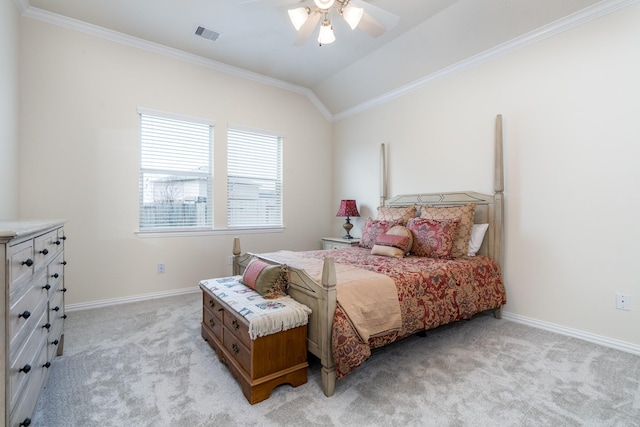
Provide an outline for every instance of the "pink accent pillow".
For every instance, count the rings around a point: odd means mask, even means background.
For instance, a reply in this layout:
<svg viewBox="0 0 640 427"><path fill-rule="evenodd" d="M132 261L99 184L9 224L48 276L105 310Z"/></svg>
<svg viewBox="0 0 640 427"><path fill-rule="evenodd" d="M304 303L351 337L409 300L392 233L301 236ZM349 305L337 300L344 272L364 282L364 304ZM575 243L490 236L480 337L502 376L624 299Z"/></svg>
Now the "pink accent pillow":
<svg viewBox="0 0 640 427"><path fill-rule="evenodd" d="M409 236L394 235L383 233L377 236L376 245L389 246L397 248L403 250L406 254L410 249L409 245L410 241Z"/></svg>
<svg viewBox="0 0 640 427"><path fill-rule="evenodd" d="M258 278L260 274L264 269L270 265L270 264L258 259L253 259L250 263L245 270L242 279L242 283L251 288L256 290L256 285Z"/></svg>
<svg viewBox="0 0 640 427"><path fill-rule="evenodd" d="M400 224L402 220L391 221L381 220L375 220L368 218L365 224L359 246L364 248L371 249L376 243L377 239L380 234L384 233L392 227Z"/></svg>
<svg viewBox="0 0 640 427"><path fill-rule="evenodd" d="M452 259L452 251L458 225L461 220L441 220L443 221L419 218L411 218L407 224L407 228L412 231L414 237L413 245L411 251L414 255L422 257L428 257L440 259Z"/></svg>

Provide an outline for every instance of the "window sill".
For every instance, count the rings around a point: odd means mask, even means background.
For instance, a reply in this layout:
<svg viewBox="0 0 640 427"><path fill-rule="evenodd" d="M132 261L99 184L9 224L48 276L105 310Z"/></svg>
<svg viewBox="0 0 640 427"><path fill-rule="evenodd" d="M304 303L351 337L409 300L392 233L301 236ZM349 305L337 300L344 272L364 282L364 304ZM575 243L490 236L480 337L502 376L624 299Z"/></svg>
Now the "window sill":
<svg viewBox="0 0 640 427"><path fill-rule="evenodd" d="M195 229L159 229L140 231L133 232L140 238L184 237L199 236L232 235L245 234L254 234L277 233L285 232L285 227L259 228L243 227L241 228L219 229L205 229L201 228Z"/></svg>

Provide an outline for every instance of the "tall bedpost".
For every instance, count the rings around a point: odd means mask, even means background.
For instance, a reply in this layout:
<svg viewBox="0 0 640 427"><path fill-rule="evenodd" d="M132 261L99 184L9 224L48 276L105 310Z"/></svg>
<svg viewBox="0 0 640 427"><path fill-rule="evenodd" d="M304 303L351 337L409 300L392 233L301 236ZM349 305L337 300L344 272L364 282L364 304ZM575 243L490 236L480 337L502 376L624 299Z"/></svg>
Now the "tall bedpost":
<svg viewBox="0 0 640 427"><path fill-rule="evenodd" d="M326 257L324 261L322 275L322 286L326 291L321 294L320 308L322 312L319 317L321 333L321 369L323 390L326 396L331 396L334 394L336 379L336 370L332 352L331 338L332 334L332 328L336 305L336 282L337 284L335 265L332 257Z"/></svg>
<svg viewBox="0 0 640 427"><path fill-rule="evenodd" d="M387 195L387 184L388 186L387 177L387 170L386 157L385 144L383 143L381 144L380 161L380 206L384 206Z"/></svg>
<svg viewBox="0 0 640 427"><path fill-rule="evenodd" d="M235 236L233 243L233 260L232 265L233 275L239 275L241 274L240 269L239 258L241 254L240 238L236 237Z"/></svg>
<svg viewBox="0 0 640 427"><path fill-rule="evenodd" d="M495 127L495 149L494 172L495 211L494 247L495 249L493 256L502 269L504 259L504 248L503 250L504 238L503 232L504 224L504 173L503 150L503 136L502 115L497 115Z"/></svg>

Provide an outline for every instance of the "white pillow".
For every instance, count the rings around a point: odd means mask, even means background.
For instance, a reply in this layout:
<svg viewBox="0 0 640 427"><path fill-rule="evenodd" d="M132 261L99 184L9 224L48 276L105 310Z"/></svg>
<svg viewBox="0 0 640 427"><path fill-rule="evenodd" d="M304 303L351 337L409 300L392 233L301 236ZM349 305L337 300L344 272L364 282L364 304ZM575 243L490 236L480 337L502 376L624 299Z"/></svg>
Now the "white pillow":
<svg viewBox="0 0 640 427"><path fill-rule="evenodd" d="M488 228L489 224L473 224L472 229L471 236L469 244L468 256L475 256L478 251L482 245L483 239Z"/></svg>

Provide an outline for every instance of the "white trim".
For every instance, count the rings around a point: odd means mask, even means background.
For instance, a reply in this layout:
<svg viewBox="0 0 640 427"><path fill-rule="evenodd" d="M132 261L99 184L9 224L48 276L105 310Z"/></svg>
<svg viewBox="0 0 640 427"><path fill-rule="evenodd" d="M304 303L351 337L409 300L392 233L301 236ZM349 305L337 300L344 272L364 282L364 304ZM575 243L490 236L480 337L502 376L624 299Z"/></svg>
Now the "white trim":
<svg viewBox="0 0 640 427"><path fill-rule="evenodd" d="M508 312L503 312L503 319L519 323L539 329L545 330L562 335L571 337L628 353L636 355L640 355L640 345L635 344L611 338L589 333L575 329L562 326L515 314Z"/></svg>
<svg viewBox="0 0 640 427"><path fill-rule="evenodd" d="M450 77L484 63L511 53L545 39L635 3L640 0L604 0L593 5L504 43L439 70L408 84L395 89L338 113L334 115L333 120L338 121L355 115L442 80Z"/></svg>
<svg viewBox="0 0 640 427"><path fill-rule="evenodd" d="M70 304L65 306L65 312L71 312L99 308L116 305L138 302L174 296L190 294L198 292L201 289L197 286L182 289L135 296L96 301L84 303Z"/></svg>
<svg viewBox="0 0 640 427"><path fill-rule="evenodd" d="M282 131L276 131L257 128L244 125L236 124L228 121L227 126L227 130L233 130L245 132L265 135L272 136L280 138L285 138L285 133Z"/></svg>
<svg viewBox="0 0 640 427"><path fill-rule="evenodd" d="M141 115L145 115L164 118L183 121L187 121L204 125L215 127L215 121L211 119L200 117L167 112L158 110L150 109L142 107L137 107L137 113Z"/></svg>
<svg viewBox="0 0 640 427"><path fill-rule="evenodd" d="M219 229L204 229L188 230L184 229L180 230L161 230L137 231L133 232L140 238L176 237L208 236L217 235L257 234L274 233L280 233L285 231L285 227L261 228L254 228L248 227L244 228Z"/></svg>

